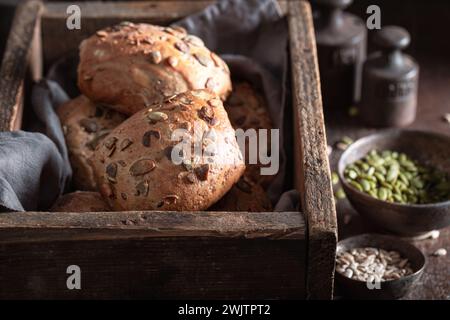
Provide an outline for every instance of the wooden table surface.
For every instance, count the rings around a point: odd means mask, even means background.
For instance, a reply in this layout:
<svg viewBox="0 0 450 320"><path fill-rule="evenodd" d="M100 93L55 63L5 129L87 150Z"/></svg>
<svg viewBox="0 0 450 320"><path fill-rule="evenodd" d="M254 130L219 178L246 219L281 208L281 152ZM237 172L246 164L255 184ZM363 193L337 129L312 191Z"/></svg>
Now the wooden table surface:
<svg viewBox="0 0 450 320"><path fill-rule="evenodd" d="M416 121L408 127L423 130L434 131L450 135L450 125L442 119L444 113L450 113L450 61L448 57L428 56L416 57L420 66L419 92L418 111ZM424 274L420 282L404 299L450 299L450 255L438 257L430 256L437 248L444 248L450 252L450 227L441 230L439 239L432 240L412 241L428 258L428 263ZM326 105L325 110L328 144L332 146L345 135L357 139L376 131L361 125L360 120L356 117L348 117L346 110L333 110ZM372 231L377 232L364 221L351 206L347 199L337 201L337 209L339 232L339 239L343 239L349 236ZM337 163L342 152L334 148L330 160L332 171L337 171ZM339 188L338 184L335 189Z"/></svg>

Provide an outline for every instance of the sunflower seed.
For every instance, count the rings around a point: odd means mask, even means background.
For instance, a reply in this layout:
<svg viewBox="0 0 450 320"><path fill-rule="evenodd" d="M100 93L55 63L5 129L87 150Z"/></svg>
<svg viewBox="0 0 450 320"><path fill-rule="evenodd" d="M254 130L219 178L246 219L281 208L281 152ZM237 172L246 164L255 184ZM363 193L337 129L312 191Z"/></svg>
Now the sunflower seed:
<svg viewBox="0 0 450 320"><path fill-rule="evenodd" d="M444 120L445 121L450 124L450 113L445 113L447 114L444 114L443 118Z"/></svg>
<svg viewBox="0 0 450 320"><path fill-rule="evenodd" d="M433 254L433 256L446 256L447 254L447 250L444 248L440 248L436 250Z"/></svg>

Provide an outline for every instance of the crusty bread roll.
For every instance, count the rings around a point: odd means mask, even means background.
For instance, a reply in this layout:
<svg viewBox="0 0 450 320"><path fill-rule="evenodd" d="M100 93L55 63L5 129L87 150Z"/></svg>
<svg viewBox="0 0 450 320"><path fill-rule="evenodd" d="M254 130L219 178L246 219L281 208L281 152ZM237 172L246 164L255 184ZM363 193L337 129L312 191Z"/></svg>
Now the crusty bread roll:
<svg viewBox="0 0 450 320"><path fill-rule="evenodd" d="M206 89L186 92L170 98L159 104L154 105L135 114L111 132L97 148L92 159L97 180L101 192L114 210L168 210L193 211L206 209L221 198L238 180L246 169L235 137L235 133L230 123L220 98ZM200 147L207 159L187 156L187 150L184 156L187 161L180 164L175 164L173 155L177 152L182 137L191 137L194 133ZM182 129L184 134L173 142L172 136L177 129Z"/></svg>
<svg viewBox="0 0 450 320"><path fill-rule="evenodd" d="M260 185L253 182L244 175L240 179L223 198L209 209L213 211L235 211L258 212L268 212L272 211L272 206L268 195Z"/></svg>
<svg viewBox="0 0 450 320"><path fill-rule="evenodd" d="M231 91L230 71L224 61L215 54L207 49L199 38L187 34L184 29L164 27L146 24L136 24L125 22L119 25L99 31L94 35L82 42L80 46L80 63L78 69L78 85L82 93L95 102L105 104L118 111L130 115L157 102L161 102L164 98L193 89L209 89L216 93L224 100Z"/></svg>
<svg viewBox="0 0 450 320"><path fill-rule="evenodd" d="M231 94L224 104L225 107L232 125L235 129L244 129L242 130L254 129L258 130L259 129L268 129L268 138L267 147L270 151L270 131L273 127L265 99L247 82L235 82L233 85L233 90ZM273 180L275 176L273 175L261 175L260 169L264 166L259 162L256 164L249 164L248 147L249 145L247 141L246 146L246 155L245 159L247 168L245 173L248 178L266 188Z"/></svg>
<svg viewBox="0 0 450 320"><path fill-rule="evenodd" d="M75 188L79 190L93 191L97 190L92 169L87 160L91 157L96 146L111 130L125 120L125 116L113 110L94 105L84 96L80 96L65 103L57 108L57 113L60 119L69 153L69 156L73 171L73 181Z"/></svg>
<svg viewBox="0 0 450 320"><path fill-rule="evenodd" d="M52 212L105 212L110 211L109 206L100 194L101 193L96 192L76 191L78 192L69 193L62 196L58 199L54 205L50 210Z"/></svg>

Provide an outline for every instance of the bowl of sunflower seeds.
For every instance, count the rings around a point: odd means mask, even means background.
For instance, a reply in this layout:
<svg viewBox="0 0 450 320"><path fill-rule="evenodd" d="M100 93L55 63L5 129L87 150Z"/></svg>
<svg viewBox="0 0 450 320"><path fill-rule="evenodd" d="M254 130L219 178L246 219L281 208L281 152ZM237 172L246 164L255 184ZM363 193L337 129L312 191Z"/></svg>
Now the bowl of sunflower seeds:
<svg viewBox="0 0 450 320"><path fill-rule="evenodd" d="M407 242L391 236L376 234L363 234L340 241L337 246L336 263L336 271L335 275L338 286L338 290L344 295L350 298L363 299L395 299L400 298L409 292L420 279L426 264L426 257L418 248Z"/></svg>
<svg viewBox="0 0 450 320"><path fill-rule="evenodd" d="M359 214L381 229L407 236L419 236L425 233L450 225L450 137L434 133L401 129L394 129L381 131L358 140L349 147L341 156L338 167L339 178L349 201Z"/></svg>

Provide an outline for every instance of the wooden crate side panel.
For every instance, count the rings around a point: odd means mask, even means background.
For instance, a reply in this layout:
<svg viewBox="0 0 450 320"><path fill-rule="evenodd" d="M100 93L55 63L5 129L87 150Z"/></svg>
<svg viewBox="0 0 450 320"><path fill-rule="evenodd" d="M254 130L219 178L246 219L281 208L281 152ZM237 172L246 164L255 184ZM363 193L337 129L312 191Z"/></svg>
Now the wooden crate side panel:
<svg viewBox="0 0 450 320"><path fill-rule="evenodd" d="M18 7L12 25L0 69L0 100L1 104L0 113L0 131L8 131L20 129L23 106L23 97L25 76L27 71L31 47L32 47L33 38L36 33L36 27L39 22L39 18L42 7L40 2L34 1L30 1L25 4Z"/></svg>
<svg viewBox="0 0 450 320"><path fill-rule="evenodd" d="M291 55L294 110L294 120L298 129L294 134L297 141L295 150L296 162L302 169L297 171L296 186L301 191L302 199L302 208L307 224L308 248L307 284L308 298L315 299L332 299L335 254L337 239L337 228L335 207L330 177L320 86L316 47L311 12L309 4L303 1L291 1L289 6L290 48Z"/></svg>
<svg viewBox="0 0 450 320"><path fill-rule="evenodd" d="M163 299L167 298L186 299L252 299L291 298L302 299L306 296L305 285L305 273L306 245L305 241L253 239L232 240L204 238L155 238L146 240L96 241L76 241L0 244L0 299L91 299L116 298ZM81 290L68 290L66 284L69 275L66 271L69 265L78 265L81 270Z"/></svg>
<svg viewBox="0 0 450 320"><path fill-rule="evenodd" d="M39 242L73 240L94 240L107 239L112 240L133 238L192 237L236 238L247 239L263 238L277 240L286 239L305 240L305 224L302 214L295 212L276 212L260 213L238 212L115 212L93 213L58 213L30 212L16 213L0 213L0 243Z"/></svg>
<svg viewBox="0 0 450 320"><path fill-rule="evenodd" d="M147 1L145 2L59 2L46 4L45 9L42 15L42 27L43 31L42 38L44 53L44 65L48 67L53 62L59 58L71 53L77 52L80 42L93 34L98 30L105 27L111 26L123 21L152 23L162 25L167 25L183 17L199 11L214 1ZM66 21L69 16L66 11L70 5L75 5L79 7L81 11L81 22L80 29L69 30L66 26ZM63 41L55 41L55 39L66 39Z"/></svg>

